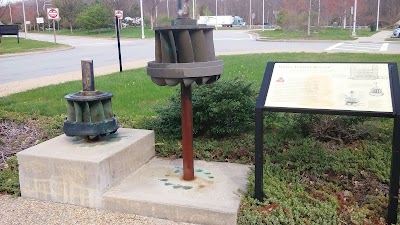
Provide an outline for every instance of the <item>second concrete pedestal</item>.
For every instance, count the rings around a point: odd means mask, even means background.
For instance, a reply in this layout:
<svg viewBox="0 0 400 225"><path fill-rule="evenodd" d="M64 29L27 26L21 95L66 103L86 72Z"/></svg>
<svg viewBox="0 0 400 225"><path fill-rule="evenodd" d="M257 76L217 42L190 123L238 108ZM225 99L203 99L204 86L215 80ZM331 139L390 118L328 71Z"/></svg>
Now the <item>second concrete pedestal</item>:
<svg viewBox="0 0 400 225"><path fill-rule="evenodd" d="M115 134L108 136L102 141L89 143L84 140L80 140L62 135L18 153L17 156L19 164L19 177L22 197L26 197L41 200L73 204L88 207L103 208L103 199L102 194L109 189L120 182L125 178L150 160L155 155L154 146L154 132L147 130L137 130L120 128Z"/></svg>

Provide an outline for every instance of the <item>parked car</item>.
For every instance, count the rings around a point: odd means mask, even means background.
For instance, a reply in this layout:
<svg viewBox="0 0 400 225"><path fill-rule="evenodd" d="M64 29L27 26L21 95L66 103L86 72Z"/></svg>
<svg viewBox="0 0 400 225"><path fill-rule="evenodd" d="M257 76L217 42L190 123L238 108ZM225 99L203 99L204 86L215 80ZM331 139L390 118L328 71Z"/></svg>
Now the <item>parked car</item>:
<svg viewBox="0 0 400 225"><path fill-rule="evenodd" d="M394 29L393 33L393 37L395 37L400 38L400 25L395 29Z"/></svg>
<svg viewBox="0 0 400 225"><path fill-rule="evenodd" d="M274 28L275 26L269 23L265 23L263 24L265 28Z"/></svg>

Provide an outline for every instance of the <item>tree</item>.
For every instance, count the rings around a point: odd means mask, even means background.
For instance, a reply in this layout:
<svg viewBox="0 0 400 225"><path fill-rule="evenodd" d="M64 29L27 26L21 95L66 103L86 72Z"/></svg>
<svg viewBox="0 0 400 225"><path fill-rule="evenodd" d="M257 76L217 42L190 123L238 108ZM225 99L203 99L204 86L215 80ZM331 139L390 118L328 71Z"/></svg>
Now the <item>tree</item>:
<svg viewBox="0 0 400 225"><path fill-rule="evenodd" d="M141 16L140 5L137 3L133 3L129 12L128 13L129 16L135 18L135 17L139 17Z"/></svg>
<svg viewBox="0 0 400 225"><path fill-rule="evenodd" d="M8 8L5 4L4 0L0 0L0 19L4 16L8 9Z"/></svg>
<svg viewBox="0 0 400 225"><path fill-rule="evenodd" d="M71 33L73 33L73 26L75 25L77 16L78 16L82 9L83 5L83 1L81 0L54 0L53 2L56 7L59 8L60 12L62 12L62 18L68 21Z"/></svg>
<svg viewBox="0 0 400 225"><path fill-rule="evenodd" d="M84 28L89 30L98 29L99 34L100 32L100 28L104 28L109 26L109 25L113 23L113 16L112 18L113 13L102 4L100 3L95 3L90 5L84 10L80 13L77 19L77 23Z"/></svg>
<svg viewBox="0 0 400 225"><path fill-rule="evenodd" d="M304 0L294 1L294 2L290 0L284 0L282 3L282 8L279 13L278 22L278 23L284 31L294 31L303 29L306 30L307 24L308 5L309 1Z"/></svg>

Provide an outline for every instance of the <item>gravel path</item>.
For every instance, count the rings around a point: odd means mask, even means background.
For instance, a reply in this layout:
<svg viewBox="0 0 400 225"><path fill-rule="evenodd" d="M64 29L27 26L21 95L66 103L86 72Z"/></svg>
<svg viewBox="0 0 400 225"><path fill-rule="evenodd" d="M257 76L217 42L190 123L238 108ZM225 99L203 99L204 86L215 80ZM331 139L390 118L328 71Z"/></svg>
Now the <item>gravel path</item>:
<svg viewBox="0 0 400 225"><path fill-rule="evenodd" d="M129 214L119 213L96 209L86 208L77 206L58 203L53 203L23 198L15 198L5 195L0 195L0 224L5 225L56 225L71 224L94 225L123 225L127 224L134 225L194 225L187 223L179 223L171 221L140 216Z"/></svg>

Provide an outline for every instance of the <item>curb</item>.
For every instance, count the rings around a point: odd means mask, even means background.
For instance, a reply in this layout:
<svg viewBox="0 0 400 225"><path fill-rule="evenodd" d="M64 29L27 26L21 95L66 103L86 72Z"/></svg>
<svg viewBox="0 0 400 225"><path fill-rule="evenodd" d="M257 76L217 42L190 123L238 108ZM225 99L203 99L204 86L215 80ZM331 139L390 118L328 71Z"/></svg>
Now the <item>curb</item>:
<svg viewBox="0 0 400 225"><path fill-rule="evenodd" d="M296 39L271 39L259 37L258 38L257 36L256 41L271 42L332 42L349 41L356 41L354 40L314 40Z"/></svg>
<svg viewBox="0 0 400 225"><path fill-rule="evenodd" d="M45 53L59 51L63 51L70 50L76 48L73 46L65 46L67 47L62 47L47 49L40 49L27 52L17 53L6 54L0 55L0 58L12 57L16 56L33 55L31 54Z"/></svg>

